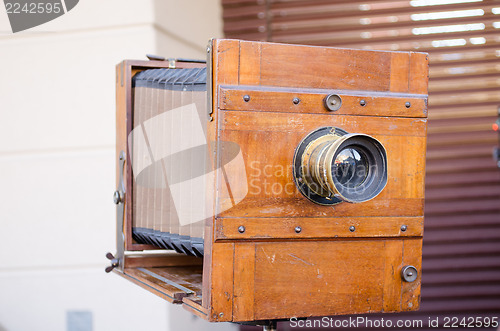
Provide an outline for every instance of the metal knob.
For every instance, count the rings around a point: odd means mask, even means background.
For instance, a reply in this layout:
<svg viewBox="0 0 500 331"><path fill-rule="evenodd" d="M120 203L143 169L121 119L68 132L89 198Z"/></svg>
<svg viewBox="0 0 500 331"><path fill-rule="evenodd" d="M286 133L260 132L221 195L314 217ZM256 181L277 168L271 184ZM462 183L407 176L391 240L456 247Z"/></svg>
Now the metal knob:
<svg viewBox="0 0 500 331"><path fill-rule="evenodd" d="M342 100L340 96L336 94L330 94L325 97L323 101L324 101L324 105L327 110L330 111L335 111L339 110L342 104Z"/></svg>
<svg viewBox="0 0 500 331"><path fill-rule="evenodd" d="M414 266L409 265L402 267L401 273L402 279L407 282L413 282L417 279L418 275L418 271L417 270Z"/></svg>
<svg viewBox="0 0 500 331"><path fill-rule="evenodd" d="M113 194L113 202L118 205L119 204L124 201L124 196L123 192L116 190Z"/></svg>
<svg viewBox="0 0 500 331"><path fill-rule="evenodd" d="M105 272L108 273L112 271L115 268L119 266L119 260L114 257L113 254L112 254L108 252L106 255L106 259L107 258L111 261L111 265L105 268Z"/></svg>

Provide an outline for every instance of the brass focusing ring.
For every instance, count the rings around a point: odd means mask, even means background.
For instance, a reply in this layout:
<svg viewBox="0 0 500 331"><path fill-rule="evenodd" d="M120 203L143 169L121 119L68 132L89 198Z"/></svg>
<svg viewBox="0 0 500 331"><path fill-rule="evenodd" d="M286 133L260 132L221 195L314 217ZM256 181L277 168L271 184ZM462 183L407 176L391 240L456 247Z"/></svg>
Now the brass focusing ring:
<svg viewBox="0 0 500 331"><path fill-rule="evenodd" d="M293 163L297 166L300 161L300 171L294 173L297 185L302 194L312 201L324 205L334 204L342 201L353 202L363 202L374 198L382 191L387 182L387 160L385 148L378 140L365 134L349 133L336 128L326 127L311 132L298 146ZM346 169L342 169L342 162L341 154L344 150L348 153L358 153L358 159L348 158ZM349 183L355 176L359 178L356 183ZM298 183L297 178L301 179Z"/></svg>
<svg viewBox="0 0 500 331"><path fill-rule="evenodd" d="M330 144L332 139L336 139L337 136L333 135L326 135L312 141L307 147L302 157L301 165L302 164L303 181L310 189L310 190L323 197L328 197L331 195L329 191L327 186L321 180L317 180L320 178L319 171L319 163L315 162L317 158L317 154L324 149L320 147L326 147Z"/></svg>

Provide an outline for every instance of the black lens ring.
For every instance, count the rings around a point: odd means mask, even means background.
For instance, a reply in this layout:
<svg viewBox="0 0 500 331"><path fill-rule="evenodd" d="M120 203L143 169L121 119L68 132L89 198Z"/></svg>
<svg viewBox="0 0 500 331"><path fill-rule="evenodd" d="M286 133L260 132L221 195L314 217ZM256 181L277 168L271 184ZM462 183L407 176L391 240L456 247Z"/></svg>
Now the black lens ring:
<svg viewBox="0 0 500 331"><path fill-rule="evenodd" d="M354 202L366 201L371 199L377 195L384 188L387 181L387 160L385 151L378 141L368 136L358 135L346 140L339 145L333 157L332 162L336 159L339 153L345 149L350 147L354 148L356 147L362 149L368 160L368 174L364 181L358 186L354 188L349 188L340 183L334 174L332 174L333 180L335 187L346 200Z"/></svg>
<svg viewBox="0 0 500 331"><path fill-rule="evenodd" d="M328 198L319 195L313 192L302 179L303 176L302 171L302 157L307 147L312 141L325 135L334 133L339 136L343 136L349 133L339 128L333 127L321 127L308 134L300 143L295 150L293 162L293 178L296 185L299 190L299 192L309 200L320 205L334 205L342 202L342 200L333 196Z"/></svg>

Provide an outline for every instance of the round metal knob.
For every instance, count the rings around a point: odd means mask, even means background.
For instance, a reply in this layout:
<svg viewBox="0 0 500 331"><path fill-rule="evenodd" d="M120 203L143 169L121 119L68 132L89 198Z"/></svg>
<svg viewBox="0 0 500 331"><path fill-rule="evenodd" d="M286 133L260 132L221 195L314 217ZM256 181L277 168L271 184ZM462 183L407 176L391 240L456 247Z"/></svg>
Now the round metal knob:
<svg viewBox="0 0 500 331"><path fill-rule="evenodd" d="M336 111L340 108L342 104L342 100L340 96L336 94L331 94L327 96L326 96L324 100L324 104L328 111Z"/></svg>
<svg viewBox="0 0 500 331"><path fill-rule="evenodd" d="M115 204L119 204L121 202L121 198L120 193L119 191L115 191L113 195L113 200Z"/></svg>
<svg viewBox="0 0 500 331"><path fill-rule="evenodd" d="M401 273L402 279L407 282L413 282L417 279L418 273L417 269L413 266L409 265L402 267Z"/></svg>

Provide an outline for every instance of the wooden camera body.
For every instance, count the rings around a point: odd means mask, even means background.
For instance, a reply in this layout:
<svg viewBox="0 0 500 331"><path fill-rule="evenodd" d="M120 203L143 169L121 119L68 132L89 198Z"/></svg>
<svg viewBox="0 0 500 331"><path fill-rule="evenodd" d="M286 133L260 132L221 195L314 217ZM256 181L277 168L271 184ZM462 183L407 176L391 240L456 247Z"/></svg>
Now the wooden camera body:
<svg viewBox="0 0 500 331"><path fill-rule="evenodd" d="M182 304L189 310L209 321L243 322L333 315L418 310L420 297L427 111L428 59L425 53L369 51L216 39L209 42L207 64L185 61L125 61L117 65L117 205L117 255L110 257L117 273L171 302ZM204 183L205 195L188 193L190 209L206 208L201 221L176 224L173 213L183 208L170 194L176 190L169 182L181 182L166 174L183 150L195 146L192 131L180 127L193 120L201 124L206 145L205 160L212 175ZM173 110L188 104L196 105L197 119L189 115L169 116L167 127L157 124L155 137L151 137L150 119L167 114L163 108L168 103ZM185 146L169 147L169 162L156 157L165 135L175 129ZM159 165L149 181L164 184L145 188L137 184L139 173L155 162ZM188 98L175 92L175 70L194 68L177 91L185 91L188 84L193 92ZM131 151L140 139L146 141L147 153ZM378 168L353 175L359 165L369 167L373 162ZM207 78L204 90L195 86L204 73ZM341 186L352 179L356 182L343 193ZM140 117L139 106L151 113ZM143 133L129 137L138 127ZM333 171L344 167L341 175ZM180 103L170 102L179 96ZM165 89L153 88L158 83Z"/></svg>

